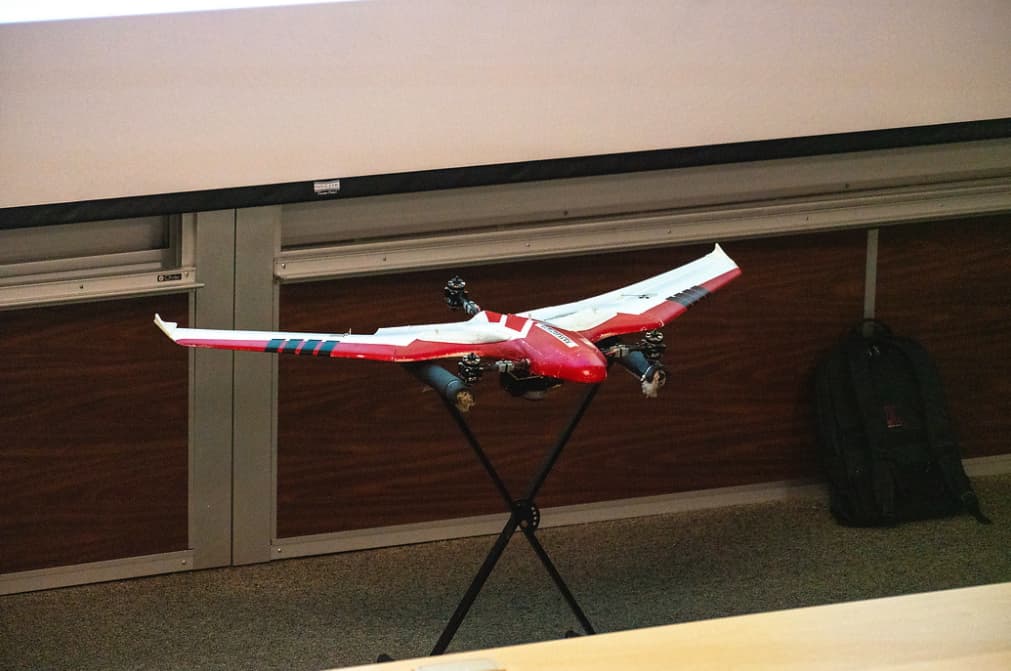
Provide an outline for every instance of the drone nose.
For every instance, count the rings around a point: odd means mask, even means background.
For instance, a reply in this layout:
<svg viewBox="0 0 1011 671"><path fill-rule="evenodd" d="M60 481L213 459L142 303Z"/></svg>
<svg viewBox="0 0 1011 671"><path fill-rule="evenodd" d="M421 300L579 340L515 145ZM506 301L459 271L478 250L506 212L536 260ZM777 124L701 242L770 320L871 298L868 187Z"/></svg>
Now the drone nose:
<svg viewBox="0 0 1011 671"><path fill-rule="evenodd" d="M606 365L595 364L584 367L580 372L582 379L581 381L585 383L598 383L603 381L607 375L607 370Z"/></svg>

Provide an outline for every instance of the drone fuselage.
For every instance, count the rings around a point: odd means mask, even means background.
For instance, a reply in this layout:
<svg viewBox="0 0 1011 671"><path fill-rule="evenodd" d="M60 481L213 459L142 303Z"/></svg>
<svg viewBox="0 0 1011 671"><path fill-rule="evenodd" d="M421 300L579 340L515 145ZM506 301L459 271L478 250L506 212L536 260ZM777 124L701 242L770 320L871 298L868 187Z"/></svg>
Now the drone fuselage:
<svg viewBox="0 0 1011 671"><path fill-rule="evenodd" d="M689 263L611 291L567 303L538 308L512 315L483 310L469 297L464 280L454 276L443 289L446 305L471 317L463 321L383 327L370 334L236 330L180 327L155 316L155 323L172 341L184 346L390 362L407 366L432 386L445 390L444 396L456 398L487 371L497 371L504 386L512 395L535 397L564 381L595 385L607 378L609 365L617 363L639 379L644 395L652 398L667 379L661 360L664 350L662 327L741 274L737 265L717 244L712 252ZM456 359L456 373L450 373L442 366ZM642 334L637 342L623 342L621 337Z"/></svg>
<svg viewBox="0 0 1011 671"><path fill-rule="evenodd" d="M518 335L511 341L517 351L516 361L522 360L526 362L530 373L534 375L581 383L599 383L607 377L607 359L597 346L579 333L559 328L538 320L526 317L483 311L482 315L492 324L501 324Z"/></svg>

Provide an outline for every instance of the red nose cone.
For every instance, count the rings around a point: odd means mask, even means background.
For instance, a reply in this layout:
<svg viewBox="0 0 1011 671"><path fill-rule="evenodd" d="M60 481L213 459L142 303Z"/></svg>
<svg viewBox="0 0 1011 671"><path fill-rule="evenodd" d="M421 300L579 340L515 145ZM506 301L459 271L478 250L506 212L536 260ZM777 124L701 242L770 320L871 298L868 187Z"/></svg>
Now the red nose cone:
<svg viewBox="0 0 1011 671"><path fill-rule="evenodd" d="M523 344L531 364L531 371L537 375L556 378L573 382L592 384L601 382L607 377L607 360L596 345L577 333L559 329L548 324L538 322L530 331Z"/></svg>
<svg viewBox="0 0 1011 671"><path fill-rule="evenodd" d="M607 377L607 360L596 346L584 339L574 340L579 345L574 348L567 348L555 359L559 370L554 376L570 381L589 384L601 383Z"/></svg>
<svg viewBox="0 0 1011 671"><path fill-rule="evenodd" d="M581 381L589 384L602 382L607 377L607 370L606 365L594 365L583 368L580 372L582 379Z"/></svg>

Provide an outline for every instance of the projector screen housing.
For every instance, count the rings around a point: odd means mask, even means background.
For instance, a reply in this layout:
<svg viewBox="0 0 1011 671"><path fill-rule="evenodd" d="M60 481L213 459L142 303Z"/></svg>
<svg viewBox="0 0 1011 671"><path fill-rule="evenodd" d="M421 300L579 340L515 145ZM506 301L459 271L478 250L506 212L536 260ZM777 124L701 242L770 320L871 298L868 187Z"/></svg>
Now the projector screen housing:
<svg viewBox="0 0 1011 671"><path fill-rule="evenodd" d="M389 0L0 26L0 215L4 226L272 203L744 160L1008 136L1011 111L1011 5L998 0L963 3L698 2L590 3L572 1L511 3Z"/></svg>

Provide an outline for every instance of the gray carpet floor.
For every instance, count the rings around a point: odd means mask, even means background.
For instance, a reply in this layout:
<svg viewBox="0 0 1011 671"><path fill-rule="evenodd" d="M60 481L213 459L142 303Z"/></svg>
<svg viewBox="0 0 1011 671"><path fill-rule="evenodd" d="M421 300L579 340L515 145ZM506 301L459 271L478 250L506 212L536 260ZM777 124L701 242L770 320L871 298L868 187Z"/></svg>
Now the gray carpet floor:
<svg viewBox="0 0 1011 671"><path fill-rule="evenodd" d="M401 658L427 655L491 544L491 537L482 537L123 581L0 597L0 669L274 669L313 670L368 663L382 652ZM967 516L910 523L889 529L851 529L835 524L821 499L800 499L539 530L540 538L599 633L749 613L1011 581L1011 474L976 478L973 483L994 523L984 527ZM559 638L578 626L527 544L516 535L450 647L450 652Z"/></svg>

